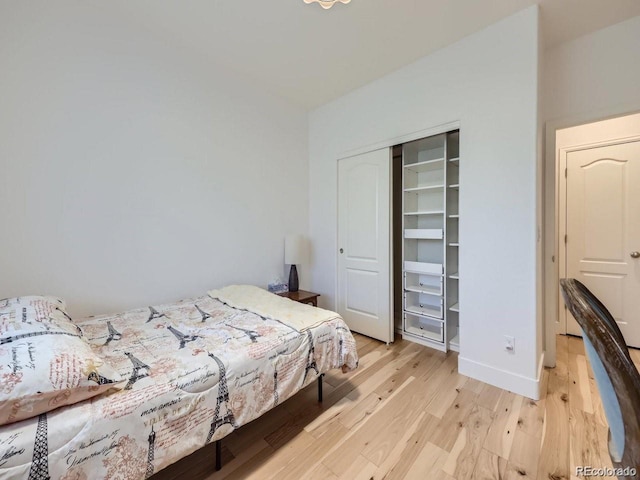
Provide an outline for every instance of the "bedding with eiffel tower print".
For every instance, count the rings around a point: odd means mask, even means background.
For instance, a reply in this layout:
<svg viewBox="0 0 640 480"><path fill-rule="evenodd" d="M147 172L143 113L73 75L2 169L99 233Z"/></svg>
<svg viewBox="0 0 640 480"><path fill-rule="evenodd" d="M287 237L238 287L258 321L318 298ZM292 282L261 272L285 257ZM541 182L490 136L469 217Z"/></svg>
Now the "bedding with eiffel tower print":
<svg viewBox="0 0 640 480"><path fill-rule="evenodd" d="M253 301L262 292L249 289L246 303L223 301L210 295L108 315L80 319L72 318L74 326L65 331L68 335L79 335L75 325L82 331L82 341L120 376L116 388L87 400L52 410L16 423L0 426L0 476L1 480L26 479L119 478L130 480L147 478L198 448L217 441L268 411L317 379L319 375L335 368L355 369L358 361L354 339L343 320L336 314L309 306L300 313L289 299L275 296L281 312L266 311ZM108 388L110 376L88 370L83 379L95 388ZM17 352L24 368L28 364L29 350ZM56 335L42 335L54 348ZM0 376L11 372L0 366Z"/></svg>

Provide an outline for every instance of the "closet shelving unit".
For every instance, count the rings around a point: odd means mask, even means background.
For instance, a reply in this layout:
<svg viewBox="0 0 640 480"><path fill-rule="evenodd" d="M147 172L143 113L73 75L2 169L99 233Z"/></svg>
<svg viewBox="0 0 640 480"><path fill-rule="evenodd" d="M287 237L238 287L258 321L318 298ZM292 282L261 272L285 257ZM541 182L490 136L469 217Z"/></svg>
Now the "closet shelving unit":
<svg viewBox="0 0 640 480"><path fill-rule="evenodd" d="M443 351L450 349L458 350L457 334L459 309L458 304L458 224L459 160L458 156L459 132L455 131L406 143L402 147L402 258L403 296L402 329L403 338Z"/></svg>

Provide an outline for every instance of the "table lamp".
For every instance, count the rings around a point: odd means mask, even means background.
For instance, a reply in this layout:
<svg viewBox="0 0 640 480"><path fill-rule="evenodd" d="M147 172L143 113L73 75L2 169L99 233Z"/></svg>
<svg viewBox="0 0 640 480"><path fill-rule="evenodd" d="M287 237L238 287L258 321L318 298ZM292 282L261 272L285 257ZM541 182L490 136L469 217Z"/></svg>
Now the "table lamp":
<svg viewBox="0 0 640 480"><path fill-rule="evenodd" d="M294 234L285 236L285 264L291 265L288 285L290 292L297 292L299 288L298 275L296 265L304 262L305 252L305 247L304 236L297 234Z"/></svg>

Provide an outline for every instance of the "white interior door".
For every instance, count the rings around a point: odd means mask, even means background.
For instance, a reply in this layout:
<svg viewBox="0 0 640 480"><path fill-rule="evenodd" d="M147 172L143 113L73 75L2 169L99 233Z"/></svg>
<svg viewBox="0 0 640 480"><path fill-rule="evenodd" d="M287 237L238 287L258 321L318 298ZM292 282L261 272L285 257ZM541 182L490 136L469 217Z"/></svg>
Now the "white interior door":
<svg viewBox="0 0 640 480"><path fill-rule="evenodd" d="M567 215L566 219L567 245L567 277L579 279L603 302L616 320L629 346L640 347L640 168L640 141L584 149L567 153ZM567 311L567 333L581 335L581 331L575 319Z"/></svg>
<svg viewBox="0 0 640 480"><path fill-rule="evenodd" d="M391 309L390 260L391 212L390 206L391 188L391 150L386 148L340 160L338 167L338 312L352 330L388 343L393 340L393 319Z"/></svg>

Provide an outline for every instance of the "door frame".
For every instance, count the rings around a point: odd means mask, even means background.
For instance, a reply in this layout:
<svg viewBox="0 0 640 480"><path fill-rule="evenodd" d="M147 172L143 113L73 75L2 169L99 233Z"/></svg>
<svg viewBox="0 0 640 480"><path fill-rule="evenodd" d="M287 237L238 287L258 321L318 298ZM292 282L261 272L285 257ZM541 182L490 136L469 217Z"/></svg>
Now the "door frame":
<svg viewBox="0 0 640 480"><path fill-rule="evenodd" d="M336 179L339 174L339 162L344 159L377 150L388 148L390 156L390 162L393 161L392 153L390 149L396 145L409 142L427 137L445 133L452 130L461 130L461 121L454 121L417 131L394 137L361 147L343 152L339 154L335 162ZM335 257L334 255L335 282L334 299L338 300L339 280L339 255L338 251L339 237L339 223L337 223L334 241ZM393 287L394 283L392 262L394 249L393 238L393 208L390 209L389 252L390 265L389 266L389 284ZM395 339L394 312L394 288L390 288L389 297L391 338ZM390 176L390 201L392 201L393 191L393 175ZM339 222L339 202L336 201L336 222ZM460 155L462 155L462 145L460 145ZM393 166L390 164L391 172Z"/></svg>
<svg viewBox="0 0 640 480"><path fill-rule="evenodd" d="M640 141L640 133L639 135L612 140L607 140L576 145L559 149L558 154L559 172L567 171L567 156L569 153L603 147L613 146ZM558 215L558 238L563 240L567 232L567 200L566 196L567 190L567 179L566 175L560 175L559 182ZM568 244L563 241L559 242L558 257L558 286L559 280L567 277L567 250ZM557 314L556 334L567 334L567 310L563 302L559 302Z"/></svg>
<svg viewBox="0 0 640 480"><path fill-rule="evenodd" d="M559 319L558 315L560 302L559 283L559 262L557 258L560 248L559 221L559 188L561 173L556 146L556 134L558 130L640 113L640 102L629 101L623 108L619 106L548 120L544 125L544 148L543 181L542 189L544 237L543 252L543 293L544 317L543 326L544 348L544 367L556 367L556 332Z"/></svg>

